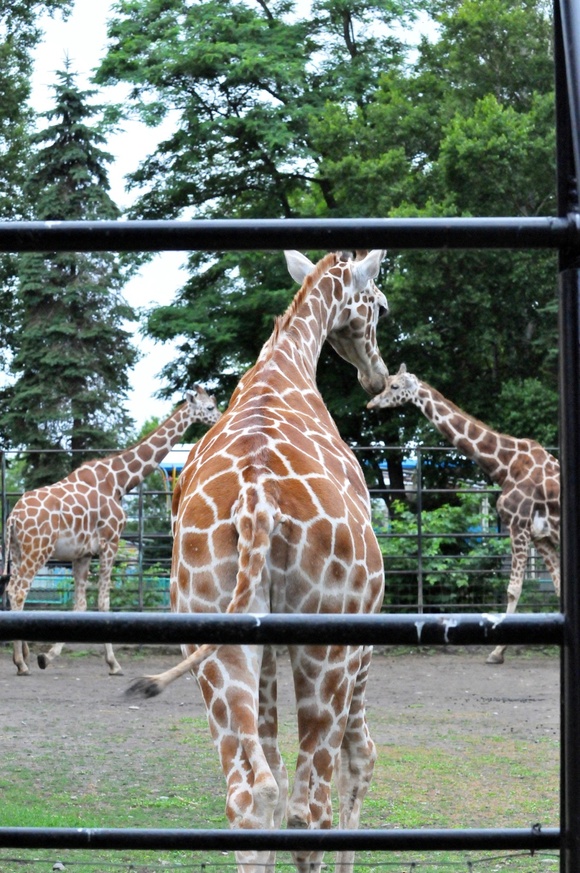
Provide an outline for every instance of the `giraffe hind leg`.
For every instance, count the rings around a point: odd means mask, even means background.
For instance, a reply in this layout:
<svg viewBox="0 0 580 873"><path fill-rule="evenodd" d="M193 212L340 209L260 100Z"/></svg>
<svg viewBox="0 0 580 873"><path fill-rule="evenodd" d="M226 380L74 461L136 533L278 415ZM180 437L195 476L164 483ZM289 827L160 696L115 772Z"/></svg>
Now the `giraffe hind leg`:
<svg viewBox="0 0 580 873"><path fill-rule="evenodd" d="M26 641L20 640L13 640L13 662L17 669L17 676L27 676L30 674L29 665L29 647ZM13 575L7 586L6 593L8 608L13 611L19 611L23 610L26 597L30 585L20 585L18 594L15 589L15 581L19 581L17 576Z"/></svg>
<svg viewBox="0 0 580 873"><path fill-rule="evenodd" d="M507 592L508 600L506 614L515 613L522 590L529 544L530 540L529 535L512 538L512 568ZM505 645L498 645L491 653L486 660L486 664L504 664L504 656L507 646Z"/></svg>
<svg viewBox="0 0 580 873"><path fill-rule="evenodd" d="M84 557L72 562L72 568L75 586L75 599L74 610L86 611L86 600L85 593L91 557ZM37 657L37 662L40 669L44 670L62 653L65 643L60 642L52 645L48 652L39 653Z"/></svg>

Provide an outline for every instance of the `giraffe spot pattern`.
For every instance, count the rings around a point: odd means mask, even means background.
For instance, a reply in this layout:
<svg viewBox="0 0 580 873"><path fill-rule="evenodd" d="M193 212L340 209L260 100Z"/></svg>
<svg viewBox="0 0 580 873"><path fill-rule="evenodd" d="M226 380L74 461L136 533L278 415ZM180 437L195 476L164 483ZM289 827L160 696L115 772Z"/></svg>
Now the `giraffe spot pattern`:
<svg viewBox="0 0 580 873"><path fill-rule="evenodd" d="M387 372L376 344L376 321L387 302L360 266L362 279L354 280L356 263L330 254L307 277L286 313L280 317L254 368L242 377L221 420L195 445L177 486L173 504L174 552L171 593L172 608L180 612L374 612L381 606L384 562L370 522L370 502L364 477L355 456L340 437L316 387L316 368L322 343L327 338L339 354L357 367L362 385L373 394L384 387ZM227 816L235 826L271 826L284 812L277 799L285 794L286 777L275 735L275 659L269 647L220 646L193 667L208 709L208 719L227 781ZM368 660L360 646L290 646L297 698L300 744L294 786L288 800L288 823L327 827L331 823L330 780L344 736L349 738L342 751L348 760L351 751L366 763L356 770L369 780L375 753L364 716L364 689ZM244 855L246 873L255 871ZM226 684L218 686L217 672Z"/></svg>

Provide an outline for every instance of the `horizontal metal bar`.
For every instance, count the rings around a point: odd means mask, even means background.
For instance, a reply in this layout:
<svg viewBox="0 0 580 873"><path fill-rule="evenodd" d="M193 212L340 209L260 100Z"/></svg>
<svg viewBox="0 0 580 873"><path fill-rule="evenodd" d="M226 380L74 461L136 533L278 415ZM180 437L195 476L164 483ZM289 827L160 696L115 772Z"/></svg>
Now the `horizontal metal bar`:
<svg viewBox="0 0 580 873"><path fill-rule="evenodd" d="M400 851L425 850L525 850L536 851L560 848L560 832L557 828L541 829L538 825L527 829L467 829L353 830L260 830L128 829L68 828L0 828L0 848L127 850L251 850L270 849L278 851L309 850L339 851L344 850Z"/></svg>
<svg viewBox="0 0 580 873"><path fill-rule="evenodd" d="M305 644L446 645L483 644L528 644L561 645L563 641L564 618L561 613L509 614L504 613L373 615L270 614L266 615L123 613L89 613L32 610L23 612L0 612L0 640L17 639L95 643L156 644L204 643Z"/></svg>
<svg viewBox="0 0 580 873"><path fill-rule="evenodd" d="M213 219L186 221L168 220L15 222L0 222L0 251L141 251L200 250L207 251L240 250L388 248L392 249L477 248L520 249L525 248L580 249L580 216L572 214L565 217L429 218L343 219Z"/></svg>

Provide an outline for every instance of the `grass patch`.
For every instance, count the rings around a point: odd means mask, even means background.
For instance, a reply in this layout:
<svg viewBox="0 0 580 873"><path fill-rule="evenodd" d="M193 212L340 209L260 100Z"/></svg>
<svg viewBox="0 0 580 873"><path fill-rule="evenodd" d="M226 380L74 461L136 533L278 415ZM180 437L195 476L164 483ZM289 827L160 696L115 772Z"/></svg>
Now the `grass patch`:
<svg viewBox="0 0 580 873"><path fill-rule="evenodd" d="M226 828L224 780L205 717L191 717L186 709L162 709L156 727L148 722L151 710L147 704L115 720L115 732L111 732L106 706L121 706L116 695L103 695L82 738L81 752L75 718L81 706L76 698L68 702L66 683L51 679L55 705L60 706L62 731L49 719L40 741L28 742L26 727L15 721L1 732L5 749L0 770L1 823L2 827L185 828ZM475 715L459 703L452 712L436 713L410 693L408 705L391 712L387 704L372 717L389 725L388 742L379 743L375 775L363 808L362 828L526 828L538 821L545 827L559 826L559 742L552 736L521 740L494 725L483 735ZM233 854L176 852L18 851L0 848L0 873L50 873L56 860L65 864L67 873L159 873L176 870L212 873L229 873L235 869ZM557 857L547 854L531 857L524 853L361 853L357 857L356 873L386 873L467 871L469 862L474 873L535 873L557 869ZM281 746L289 770L292 774L296 755L294 719L285 715L280 722ZM293 871L288 855L282 855L276 869L283 873ZM418 723L429 740L423 744L415 733ZM24 680L10 680L16 692ZM96 681L105 684L108 680L98 672ZM333 860L330 855L325 860L330 871ZM38 700L41 707L49 707L45 699Z"/></svg>

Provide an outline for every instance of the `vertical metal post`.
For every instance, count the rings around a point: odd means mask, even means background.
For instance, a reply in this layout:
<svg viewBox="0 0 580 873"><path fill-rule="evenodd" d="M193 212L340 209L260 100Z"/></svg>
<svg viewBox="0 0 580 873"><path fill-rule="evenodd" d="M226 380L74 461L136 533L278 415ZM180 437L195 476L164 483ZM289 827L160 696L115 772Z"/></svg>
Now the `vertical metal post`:
<svg viewBox="0 0 580 873"><path fill-rule="evenodd" d="M564 644L562 648L561 673L561 830L562 836L561 873L576 873L580 868L580 613L579 605L580 595L580 384L580 269L569 269L560 274L561 458L562 569L562 608L566 618Z"/></svg>
<svg viewBox="0 0 580 873"><path fill-rule="evenodd" d="M138 491L138 610L143 612L144 604L144 510L144 485L141 481Z"/></svg>
<svg viewBox="0 0 580 873"><path fill-rule="evenodd" d="M1 501L0 513L1 527L1 535L2 539L0 549L1 562L0 563L0 572L4 571L5 568L8 573L8 568L5 563L7 558L5 547L5 533L8 514L7 488L6 477L6 453L1 450L0 455L1 460L0 473ZM0 609L5 610L7 606L6 584L0 585Z"/></svg>
<svg viewBox="0 0 580 873"><path fill-rule="evenodd" d="M580 488L580 251L559 250L560 292L559 327L560 377L561 510L562 520L562 607L565 617L565 628L561 659L561 873L576 873L580 868ZM578 175L580 164L580 5L576 0L554 0L554 23L558 214L563 216L579 212Z"/></svg>
<svg viewBox="0 0 580 873"><path fill-rule="evenodd" d="M422 467L421 460L422 456L420 446L417 449L417 465L416 469L417 481L417 535L418 557L418 579L417 602L417 609L418 613L423 613L424 609L423 558L423 541L422 518Z"/></svg>

